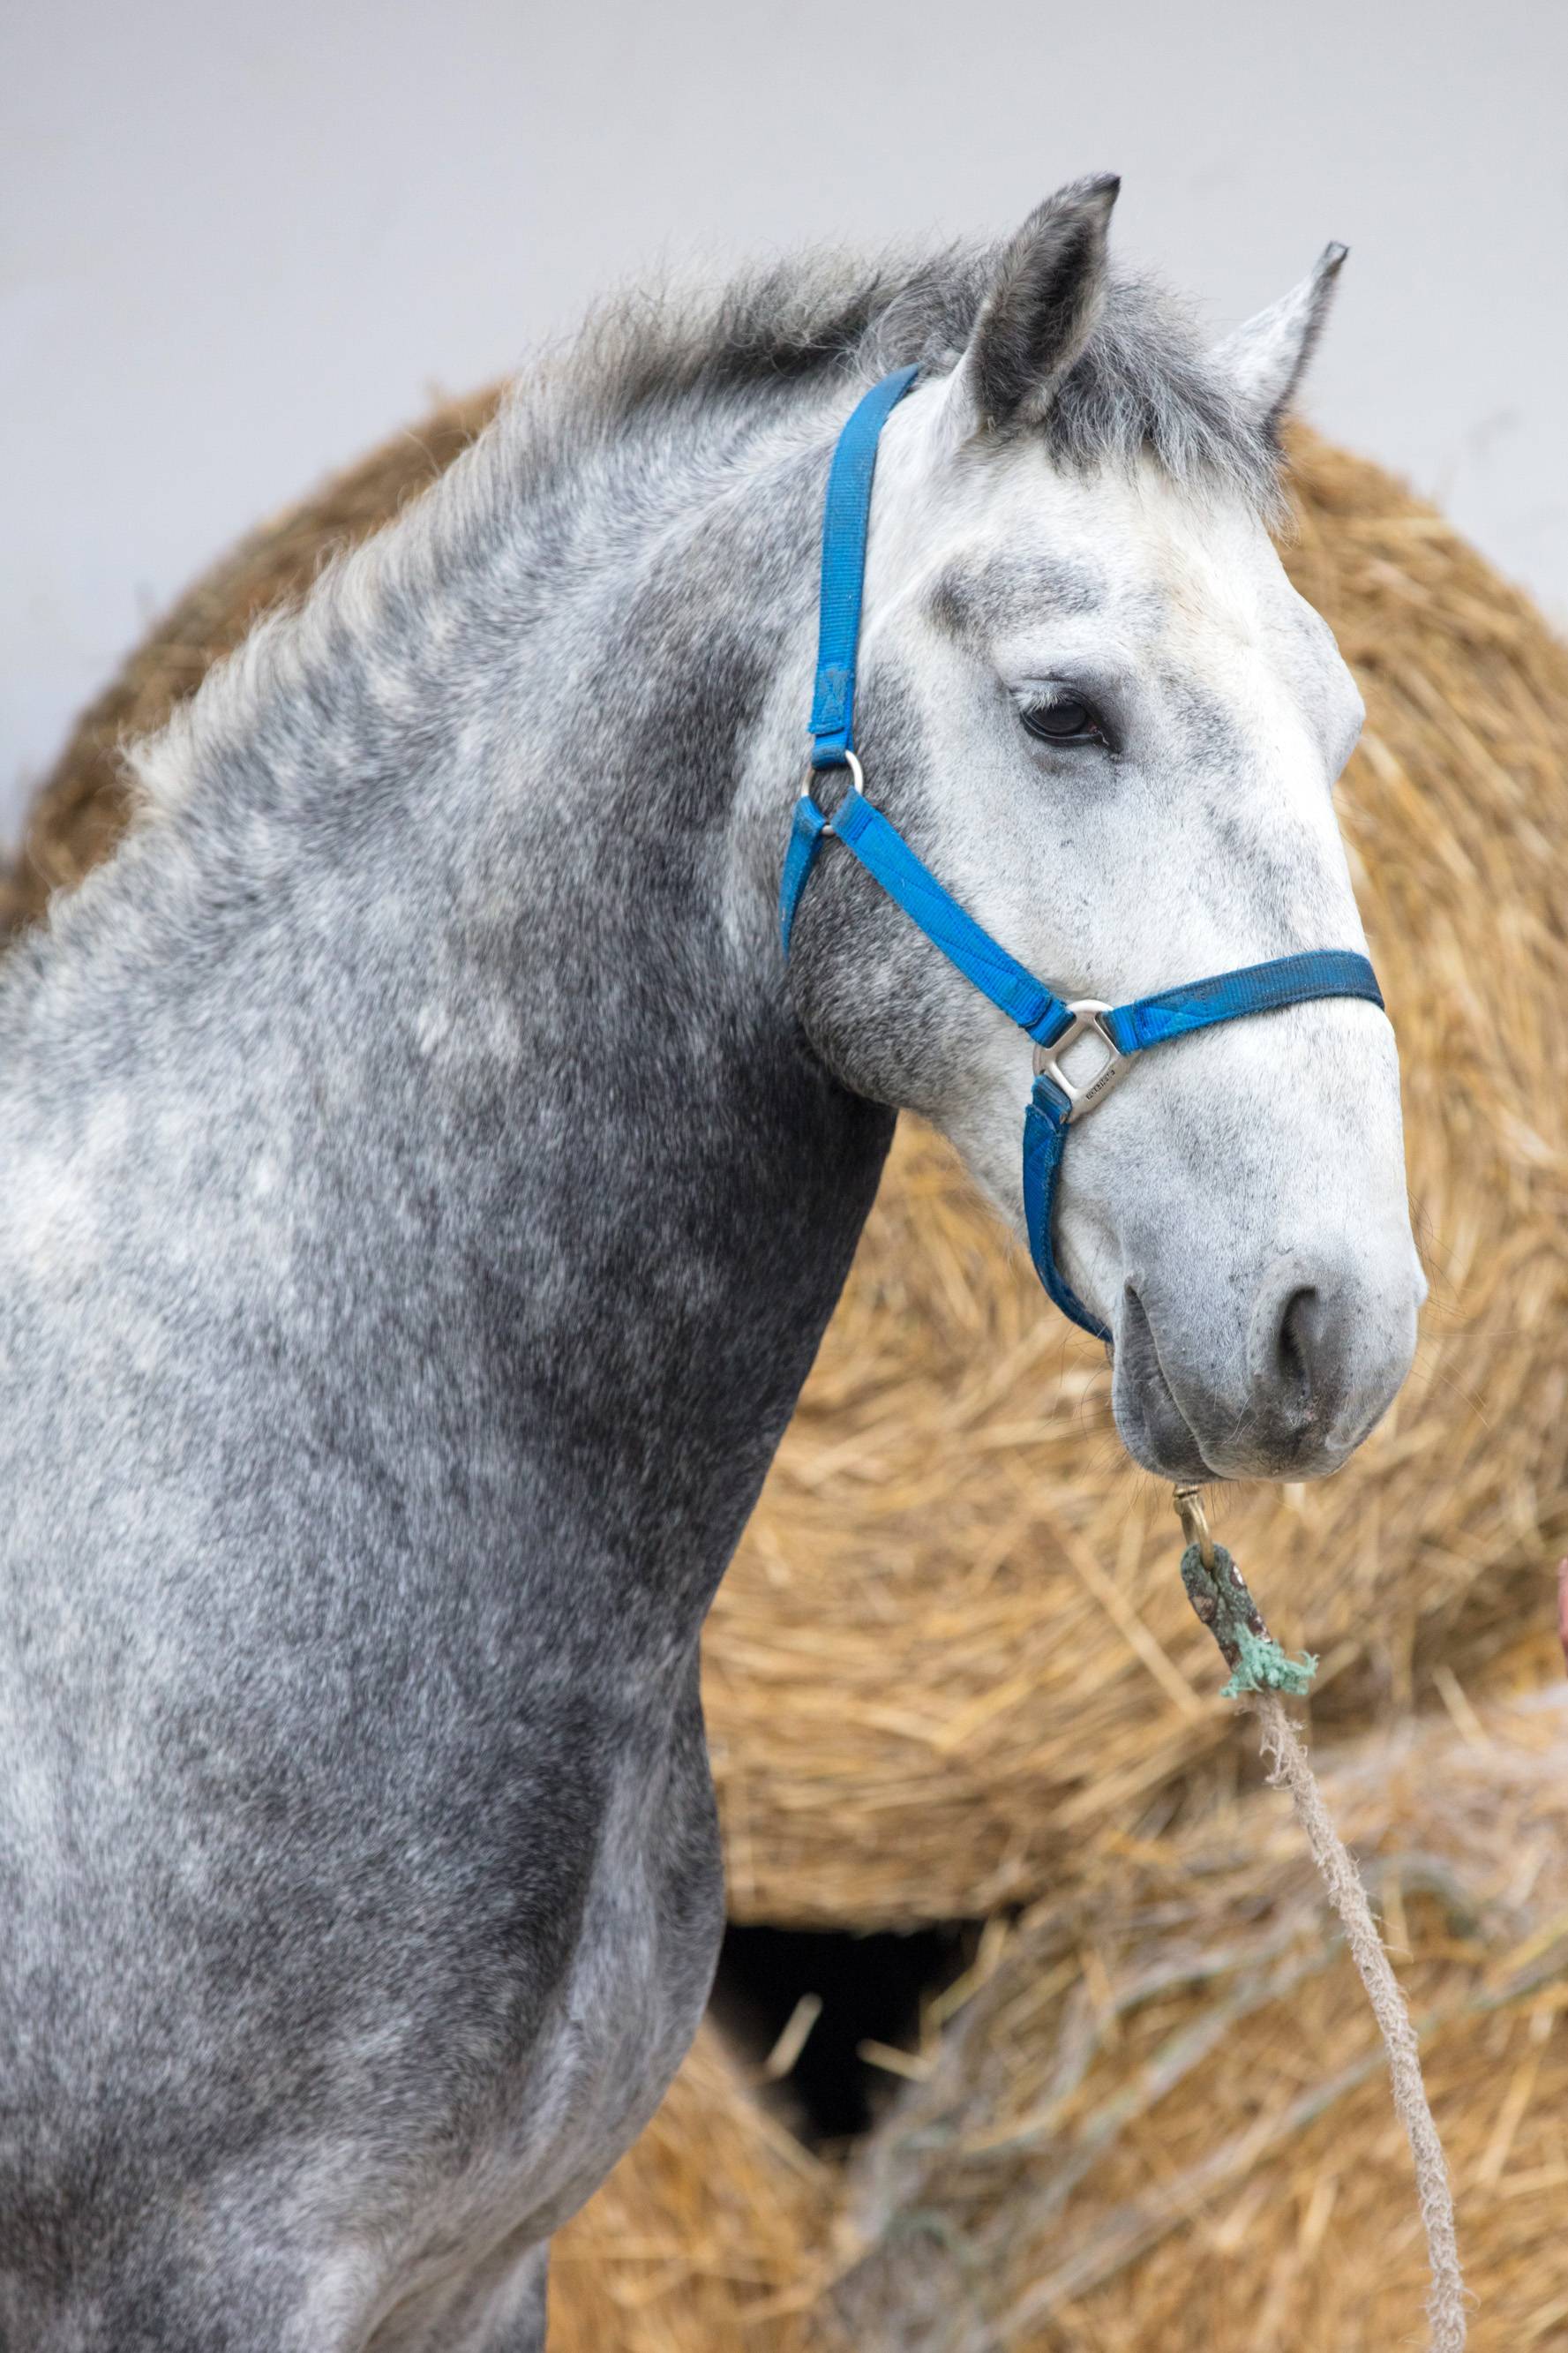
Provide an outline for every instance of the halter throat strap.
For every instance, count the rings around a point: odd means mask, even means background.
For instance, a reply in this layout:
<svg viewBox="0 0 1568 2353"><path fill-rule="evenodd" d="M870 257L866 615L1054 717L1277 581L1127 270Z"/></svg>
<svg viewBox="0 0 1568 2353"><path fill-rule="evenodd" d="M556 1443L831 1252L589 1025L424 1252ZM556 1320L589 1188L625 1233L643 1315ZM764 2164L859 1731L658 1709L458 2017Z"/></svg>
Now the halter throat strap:
<svg viewBox="0 0 1568 2353"><path fill-rule="evenodd" d="M959 904L867 797L854 739L856 670L869 515L879 437L888 416L914 383L919 370L910 366L887 376L863 396L840 433L830 469L824 510L817 659L811 718L811 771L847 768L849 786L831 820L807 784L797 801L781 880L779 927L787 959L795 915L823 843L837 838L963 976L1034 1040L1036 1076L1024 1118L1023 1190L1030 1254L1047 1293L1066 1316L1104 1342L1111 1335L1068 1285L1055 1255L1055 1201L1068 1129L1106 1098L1141 1051L1208 1027L1320 998L1348 997L1384 1005L1373 968L1364 955L1339 949L1305 952L1183 985L1117 1008L1094 1000L1066 1001L1015 958ZM1101 1065L1085 1079L1069 1076L1060 1058L1086 1035L1104 1049Z"/></svg>

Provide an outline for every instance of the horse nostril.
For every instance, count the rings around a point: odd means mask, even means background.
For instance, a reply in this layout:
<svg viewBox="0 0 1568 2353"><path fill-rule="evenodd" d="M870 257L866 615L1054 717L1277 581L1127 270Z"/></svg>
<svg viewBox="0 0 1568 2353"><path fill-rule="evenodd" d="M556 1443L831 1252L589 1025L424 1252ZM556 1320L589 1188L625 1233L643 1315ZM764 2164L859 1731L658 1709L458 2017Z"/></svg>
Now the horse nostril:
<svg viewBox="0 0 1568 2353"><path fill-rule="evenodd" d="M1327 1430L1343 1408L1355 1355L1343 1294L1309 1283L1291 1286L1277 1311L1269 1370L1274 1395L1274 1411L1281 1426L1304 1440Z"/></svg>
<svg viewBox="0 0 1568 2353"><path fill-rule="evenodd" d="M1291 1292L1285 1300L1278 1325L1275 1354L1277 1369L1284 1386L1296 1392L1304 1406L1309 1406L1321 1367L1319 1362L1324 1328L1319 1294L1313 1286L1302 1286Z"/></svg>

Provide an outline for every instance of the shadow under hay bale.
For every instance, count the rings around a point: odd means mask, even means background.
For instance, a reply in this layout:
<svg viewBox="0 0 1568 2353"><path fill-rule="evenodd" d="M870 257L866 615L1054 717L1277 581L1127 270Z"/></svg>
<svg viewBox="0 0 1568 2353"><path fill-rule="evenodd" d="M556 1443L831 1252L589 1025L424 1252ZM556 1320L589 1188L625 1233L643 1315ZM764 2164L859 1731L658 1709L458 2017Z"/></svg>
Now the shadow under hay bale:
<svg viewBox="0 0 1568 2353"><path fill-rule="evenodd" d="M1047 1308L1029 1268L969 1193L944 1146L906 1121L842 1306L708 1630L705 1689L736 1916L806 1926L898 1927L975 1915L1028 1898L1119 1840L1220 1799L1251 1767L1215 1690L1213 1652L1185 1608L1163 1496L1129 1469L1111 1430L1104 1358ZM1293 578L1332 624L1369 703L1367 736L1340 790L1358 890L1403 1051L1412 1191L1433 1288L1416 1370L1385 1426L1342 1474L1319 1488L1239 1493L1220 1515L1282 1639L1324 1655L1315 1714L1320 1737L1394 1719L1418 1703L1507 1686L1550 1652L1550 1561L1568 1540L1568 649L1447 525L1381 473L1300 433L1294 446L1300 530L1283 552ZM489 414L487 395L448 408L250 541L186 598L87 718L42 794L10 903L22 915L101 852L122 816L113 743L153 725L266 606L306 585L325 553L362 536L441 469Z"/></svg>
<svg viewBox="0 0 1568 2353"><path fill-rule="evenodd" d="M855 2158L839 2221L840 2262L862 2251L832 2298L837 2321L866 2353L1374 2353L1421 2341L1426 2273L1409 2153L1393 2111L1377 2030L1284 1796L1267 1791L1181 1840L1130 1852L1064 1901L1043 1901L1016 1927L986 1981L931 2052L931 2073ZM1512 2353L1568 2341L1568 1692L1487 1711L1469 1742L1444 1720L1352 1746L1322 1777L1331 1806L1363 1861L1421 2032L1428 2090L1451 2166L1473 2316L1471 2353Z"/></svg>

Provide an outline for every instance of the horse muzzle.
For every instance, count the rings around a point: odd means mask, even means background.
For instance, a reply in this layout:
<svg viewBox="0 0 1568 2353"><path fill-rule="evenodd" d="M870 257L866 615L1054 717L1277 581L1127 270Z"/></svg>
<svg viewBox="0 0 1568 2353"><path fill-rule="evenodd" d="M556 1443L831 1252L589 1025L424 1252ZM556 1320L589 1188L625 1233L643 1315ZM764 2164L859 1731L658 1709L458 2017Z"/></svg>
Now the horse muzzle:
<svg viewBox="0 0 1568 2353"><path fill-rule="evenodd" d="M1232 1323L1216 1322L1213 1298L1167 1298L1131 1281L1125 1285L1115 1335L1114 1410L1123 1441L1139 1464L1163 1478L1191 1482L1253 1477L1300 1480L1326 1476L1337 1470L1382 1419L1408 1373L1415 1351L1417 1313L1426 1287L1412 1253L1392 1253L1387 1270L1374 1270L1327 1250L1277 1259L1255 1288L1250 1306Z"/></svg>

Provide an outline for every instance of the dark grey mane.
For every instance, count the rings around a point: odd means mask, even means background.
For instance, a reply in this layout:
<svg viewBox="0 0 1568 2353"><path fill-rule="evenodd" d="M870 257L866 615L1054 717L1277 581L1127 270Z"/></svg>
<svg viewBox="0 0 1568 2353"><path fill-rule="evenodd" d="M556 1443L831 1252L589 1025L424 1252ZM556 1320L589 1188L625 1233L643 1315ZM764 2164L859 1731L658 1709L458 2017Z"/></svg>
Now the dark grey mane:
<svg viewBox="0 0 1568 2353"><path fill-rule="evenodd" d="M626 425L643 413L805 386L837 375L854 384L913 362L942 372L956 364L996 268L997 248L964 244L918 259L888 256L869 264L833 250L808 251L738 278L714 296L633 293L600 311L578 343L569 369L574 393L601 430ZM1151 458L1175 480L1222 484L1267 514L1278 504L1281 451L1273 427L1245 410L1228 377L1210 358L1198 322L1187 303L1150 276L1110 271L1101 316L1086 350L1057 387L1043 430L1054 461L1079 473Z"/></svg>

